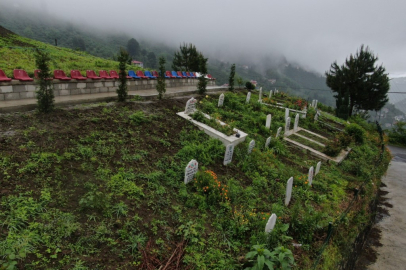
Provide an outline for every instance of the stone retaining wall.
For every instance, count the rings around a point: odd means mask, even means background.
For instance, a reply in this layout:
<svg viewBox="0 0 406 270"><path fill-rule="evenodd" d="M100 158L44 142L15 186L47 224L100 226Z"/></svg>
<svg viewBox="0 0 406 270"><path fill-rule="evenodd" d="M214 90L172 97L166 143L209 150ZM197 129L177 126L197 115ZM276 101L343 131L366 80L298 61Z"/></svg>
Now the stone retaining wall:
<svg viewBox="0 0 406 270"><path fill-rule="evenodd" d="M82 81L72 80L67 82L65 81L53 80L54 92L54 96L63 96L89 94L111 92L115 92L119 84L118 80L89 80ZM0 82L0 101L27 99L31 99L35 98L35 93L37 85L33 82L22 82L14 80L11 82ZM130 80L127 82L128 86L128 91L132 91L154 89L156 88L157 80ZM166 87L168 88L190 86L197 86L198 80L196 79L166 79ZM215 81L208 81L208 85L215 85Z"/></svg>

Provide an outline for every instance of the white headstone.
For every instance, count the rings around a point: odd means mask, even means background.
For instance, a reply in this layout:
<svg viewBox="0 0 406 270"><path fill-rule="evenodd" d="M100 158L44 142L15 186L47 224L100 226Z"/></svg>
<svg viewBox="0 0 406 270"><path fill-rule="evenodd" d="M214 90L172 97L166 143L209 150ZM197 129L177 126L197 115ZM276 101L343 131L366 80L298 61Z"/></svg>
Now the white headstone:
<svg viewBox="0 0 406 270"><path fill-rule="evenodd" d="M277 218L277 216L273 213L268 220L267 225L266 223L265 231L266 233L270 233L274 228Z"/></svg>
<svg viewBox="0 0 406 270"><path fill-rule="evenodd" d="M314 173L314 167L312 167L314 166L310 167L308 175L308 185L311 186L312 184L313 177Z"/></svg>
<svg viewBox="0 0 406 270"><path fill-rule="evenodd" d="M319 161L316 166L315 175L315 176L319 173L321 165L321 161Z"/></svg>
<svg viewBox="0 0 406 270"><path fill-rule="evenodd" d="M218 107L222 107L224 102L224 94L223 93L219 96Z"/></svg>
<svg viewBox="0 0 406 270"><path fill-rule="evenodd" d="M285 203L286 206L289 205L290 199L291 201L291 196L293 184L293 177L291 177L287 182L286 192Z"/></svg>
<svg viewBox="0 0 406 270"><path fill-rule="evenodd" d="M276 90L276 94L280 93L279 92L279 90Z"/></svg>
<svg viewBox="0 0 406 270"><path fill-rule="evenodd" d="M317 109L318 101L319 100L315 100L315 104L314 108Z"/></svg>
<svg viewBox="0 0 406 270"><path fill-rule="evenodd" d="M258 102L262 103L262 87L260 87L259 92L259 97Z"/></svg>
<svg viewBox="0 0 406 270"><path fill-rule="evenodd" d="M265 148L268 148L271 141L271 137L268 137L265 144Z"/></svg>
<svg viewBox="0 0 406 270"><path fill-rule="evenodd" d="M198 163L197 161L193 159L188 164L185 169L185 174L184 183L186 184L192 181L194 177L198 170Z"/></svg>
<svg viewBox="0 0 406 270"><path fill-rule="evenodd" d="M299 118L299 114L296 114L295 118L294 127L294 128L295 133L298 129Z"/></svg>
<svg viewBox="0 0 406 270"><path fill-rule="evenodd" d="M290 127L290 122L291 120L289 116L286 120L285 127L285 131L284 135L287 136L288 131L289 133Z"/></svg>
<svg viewBox="0 0 406 270"><path fill-rule="evenodd" d="M277 133L275 137L276 138L278 138L279 137L282 130L282 127L279 127L277 131Z"/></svg>
<svg viewBox="0 0 406 270"><path fill-rule="evenodd" d="M285 108L285 121L289 116L289 109L287 108Z"/></svg>
<svg viewBox="0 0 406 270"><path fill-rule="evenodd" d="M272 116L270 115L272 114L268 114L266 120L266 128L269 129L270 129Z"/></svg>
<svg viewBox="0 0 406 270"><path fill-rule="evenodd" d="M317 110L316 113L314 117L314 120L317 121L319 116L319 112Z"/></svg>
<svg viewBox="0 0 406 270"><path fill-rule="evenodd" d="M234 149L234 145L232 144L228 144L230 145L227 145L225 153L224 160L223 164L226 165L232 162L233 153Z"/></svg>
<svg viewBox="0 0 406 270"><path fill-rule="evenodd" d="M251 92L248 92L246 99L246 103L249 103L250 102Z"/></svg>
<svg viewBox="0 0 406 270"><path fill-rule="evenodd" d="M312 100L311 106L314 108L315 104L315 100Z"/></svg>
<svg viewBox="0 0 406 270"><path fill-rule="evenodd" d="M255 146L255 140L252 140L249 144L248 150L248 154L250 154Z"/></svg>
<svg viewBox="0 0 406 270"><path fill-rule="evenodd" d="M270 90L269 97L270 99L272 97L273 91L274 90Z"/></svg>
<svg viewBox="0 0 406 270"><path fill-rule="evenodd" d="M196 106L197 100L192 97L192 98L188 100L186 104L185 111L184 113L187 115L195 112L196 108Z"/></svg>

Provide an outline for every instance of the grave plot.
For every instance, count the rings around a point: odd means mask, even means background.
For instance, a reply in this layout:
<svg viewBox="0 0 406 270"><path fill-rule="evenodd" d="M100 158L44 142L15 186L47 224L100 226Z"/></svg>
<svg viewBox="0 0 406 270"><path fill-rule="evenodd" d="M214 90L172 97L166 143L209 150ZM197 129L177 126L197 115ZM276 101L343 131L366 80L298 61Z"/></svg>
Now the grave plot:
<svg viewBox="0 0 406 270"><path fill-rule="evenodd" d="M329 160L339 163L346 158L349 153L351 149L349 148L343 149L335 156L331 156L327 155L328 151L326 147L330 140L323 136L314 132L299 127L299 115L297 114L295 118L295 122L292 130L289 116L286 120L285 127L285 135L284 140L296 147L307 150L313 155L322 159L326 161ZM317 112L314 118L318 118L319 114Z"/></svg>
<svg viewBox="0 0 406 270"><path fill-rule="evenodd" d="M283 109L288 110L288 114L292 113L296 113L300 114L301 118L306 118L307 112L307 101L299 98L288 97L283 93L276 94L272 94L272 90L269 97L263 99L263 104L267 106L274 107L279 109Z"/></svg>
<svg viewBox="0 0 406 270"><path fill-rule="evenodd" d="M187 101L186 107L184 112L176 113L181 117L188 120L202 130L207 134L212 137L220 140L226 146L231 144L235 146L244 141L248 134L240 130L231 127L225 123L210 116L196 109L197 99L192 98ZM224 95L222 94L219 99L218 106L219 107L223 106L224 99Z"/></svg>

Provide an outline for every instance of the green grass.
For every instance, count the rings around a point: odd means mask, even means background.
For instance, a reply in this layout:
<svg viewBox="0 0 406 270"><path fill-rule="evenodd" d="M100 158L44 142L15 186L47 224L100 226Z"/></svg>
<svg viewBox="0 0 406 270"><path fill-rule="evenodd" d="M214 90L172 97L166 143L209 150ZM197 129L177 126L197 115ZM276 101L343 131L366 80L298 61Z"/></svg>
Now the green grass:
<svg viewBox="0 0 406 270"><path fill-rule="evenodd" d="M301 130L297 132L299 134L311 139L320 143L325 144L329 141L328 140L321 138L318 136L312 134L304 130Z"/></svg>
<svg viewBox="0 0 406 270"><path fill-rule="evenodd" d="M288 138L306 146L308 146L320 152L323 152L324 148L324 147L317 144L313 142L303 138L294 134L293 134L288 137Z"/></svg>
<svg viewBox="0 0 406 270"><path fill-rule="evenodd" d="M0 37L0 68L5 72L8 77L12 77L14 69L25 69L29 75L33 76L36 67L34 55L34 49L37 48L48 51L52 57L51 70L60 69L70 76L70 70L81 70L82 75L86 75L86 70L93 70L97 72L100 70L118 70L118 62L93 56L85 52L54 46L44 43L15 35L9 35L6 37ZM128 69L138 70L139 68L128 65Z"/></svg>

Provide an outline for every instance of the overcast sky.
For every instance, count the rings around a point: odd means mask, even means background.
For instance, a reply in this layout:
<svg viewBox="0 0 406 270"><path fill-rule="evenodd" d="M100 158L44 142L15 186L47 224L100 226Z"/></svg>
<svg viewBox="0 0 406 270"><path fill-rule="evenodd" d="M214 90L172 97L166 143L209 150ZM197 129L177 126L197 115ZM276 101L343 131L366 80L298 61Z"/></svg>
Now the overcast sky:
<svg viewBox="0 0 406 270"><path fill-rule="evenodd" d="M191 0L96 0L14 0L9 3L31 8L40 7L44 8L51 14L73 21L111 30L119 29L138 39L151 39L164 42L176 46L183 42L193 43L199 49L221 59L243 54L250 55L254 58L265 55L283 55L291 62L296 62L304 66L322 73L329 69L331 63L336 60L341 64L351 53L355 53L361 44L368 45L372 51L379 55L379 63L383 63L391 77L406 73L406 0L278 0L205 0L201 1Z"/></svg>

